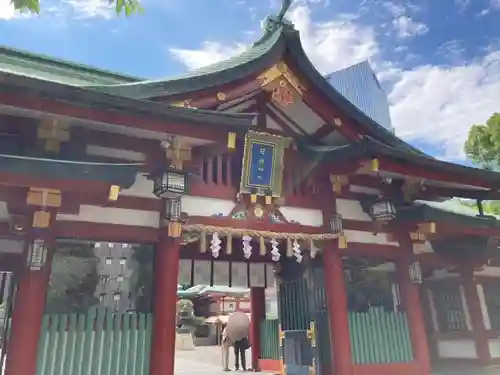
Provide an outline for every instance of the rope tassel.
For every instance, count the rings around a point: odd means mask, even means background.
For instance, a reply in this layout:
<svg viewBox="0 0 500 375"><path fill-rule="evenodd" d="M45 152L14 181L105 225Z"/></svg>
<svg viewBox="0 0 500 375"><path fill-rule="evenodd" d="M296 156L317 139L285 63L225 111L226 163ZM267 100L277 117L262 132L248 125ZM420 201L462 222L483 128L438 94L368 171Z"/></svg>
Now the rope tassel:
<svg viewBox="0 0 500 375"><path fill-rule="evenodd" d="M260 254L261 256L265 256L266 254L266 246L264 237L260 237L259 239L260 247Z"/></svg>
<svg viewBox="0 0 500 375"><path fill-rule="evenodd" d="M200 252L202 253L206 253L207 249L206 234L205 230L204 232L203 230L200 235L199 246L200 244Z"/></svg>
<svg viewBox="0 0 500 375"><path fill-rule="evenodd" d="M226 254L231 255L232 253L232 234L228 234L226 238Z"/></svg>

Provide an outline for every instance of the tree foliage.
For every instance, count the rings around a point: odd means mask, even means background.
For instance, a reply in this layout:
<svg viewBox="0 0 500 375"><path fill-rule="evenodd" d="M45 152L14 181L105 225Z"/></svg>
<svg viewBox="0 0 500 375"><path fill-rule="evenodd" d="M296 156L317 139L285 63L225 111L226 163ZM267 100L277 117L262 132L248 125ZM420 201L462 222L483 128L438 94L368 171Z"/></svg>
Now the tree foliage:
<svg viewBox="0 0 500 375"><path fill-rule="evenodd" d="M127 17L136 13L141 13L143 10L140 4L140 0L108 0L110 4L114 4L117 15L124 13ZM40 0L10 0L15 9L21 12L26 12L40 14L41 10L40 4Z"/></svg>
<svg viewBox="0 0 500 375"><path fill-rule="evenodd" d="M468 138L464 146L464 150L469 159L478 166L486 169L497 170L500 168L500 113L495 113L487 120L486 124L476 124L471 127L469 131ZM486 214L500 215L500 201L489 201L483 203L483 209ZM463 204L476 207L476 203L470 202L462 202Z"/></svg>
<svg viewBox="0 0 500 375"><path fill-rule="evenodd" d="M487 120L486 124L476 124L471 127L469 131L468 138L464 146L464 150L466 154L472 162L481 167L487 169L497 169L500 165L500 113L495 113Z"/></svg>

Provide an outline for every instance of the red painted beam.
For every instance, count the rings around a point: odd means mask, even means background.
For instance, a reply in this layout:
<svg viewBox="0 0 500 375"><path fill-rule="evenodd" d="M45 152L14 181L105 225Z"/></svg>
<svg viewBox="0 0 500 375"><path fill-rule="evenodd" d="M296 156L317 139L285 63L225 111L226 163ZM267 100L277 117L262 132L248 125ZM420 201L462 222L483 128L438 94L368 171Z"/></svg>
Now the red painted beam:
<svg viewBox="0 0 500 375"><path fill-rule="evenodd" d="M5 93L0 93L0 104L16 107L22 109L33 110L48 115L55 115L84 120L93 121L128 127L135 129L140 128L140 129L180 136L191 137L215 141L227 139L227 129L222 129L215 127L205 127L192 125L188 123L184 124L178 124L137 115L126 115L113 110L92 108L80 106L76 104L58 102L30 95L21 95Z"/></svg>
<svg viewBox="0 0 500 375"><path fill-rule="evenodd" d="M90 192L101 193L108 190L110 186L108 183L76 180L47 180L39 178L35 178L28 175L9 173L0 173L0 184L12 187L35 187L48 189L69 190L88 193Z"/></svg>
<svg viewBox="0 0 500 375"><path fill-rule="evenodd" d="M261 84L256 79L259 74L252 74L247 77L223 84L200 90L160 97L153 99L156 101L171 103L176 103L186 101L192 106L198 108L209 108L217 104L221 104L238 98L256 89ZM225 100L221 101L217 96L218 93L225 93Z"/></svg>

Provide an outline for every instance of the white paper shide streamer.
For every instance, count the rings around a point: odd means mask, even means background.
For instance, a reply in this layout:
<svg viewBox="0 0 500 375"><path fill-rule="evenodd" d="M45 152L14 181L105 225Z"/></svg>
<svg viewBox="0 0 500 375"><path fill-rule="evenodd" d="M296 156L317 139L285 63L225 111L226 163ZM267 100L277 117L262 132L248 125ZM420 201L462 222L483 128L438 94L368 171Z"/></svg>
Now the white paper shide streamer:
<svg viewBox="0 0 500 375"><path fill-rule="evenodd" d="M295 257L297 262L300 263L302 262L303 256L301 252L300 245L297 240L294 240L292 248L294 257Z"/></svg>
<svg viewBox="0 0 500 375"><path fill-rule="evenodd" d="M221 248L221 241L217 232L215 232L214 234L213 232L211 243L210 250L211 248L212 255L214 258L218 258Z"/></svg>
<svg viewBox="0 0 500 375"><path fill-rule="evenodd" d="M279 247L278 249L279 242L275 239L273 239L270 241L271 245L271 253L272 259L274 262L278 262L280 259L281 254L280 256Z"/></svg>
<svg viewBox="0 0 500 375"><path fill-rule="evenodd" d="M248 259L251 257L252 252L252 248L251 244L252 238L249 236L243 236L242 239L242 243L244 256L247 260Z"/></svg>

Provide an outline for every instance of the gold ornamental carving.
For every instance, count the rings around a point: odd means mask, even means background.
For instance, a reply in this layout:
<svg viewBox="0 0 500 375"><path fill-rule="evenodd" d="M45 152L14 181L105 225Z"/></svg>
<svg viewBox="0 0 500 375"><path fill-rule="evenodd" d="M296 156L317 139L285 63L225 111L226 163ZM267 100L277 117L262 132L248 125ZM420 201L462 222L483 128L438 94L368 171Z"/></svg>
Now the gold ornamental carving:
<svg viewBox="0 0 500 375"><path fill-rule="evenodd" d="M265 71L260 75L257 78L261 83L262 88L267 91L274 92L277 87L288 85L297 93L301 96L306 91L304 86L288 67L285 62L281 61Z"/></svg>
<svg viewBox="0 0 500 375"><path fill-rule="evenodd" d="M170 103L171 106L178 107L195 109L197 108L193 106L190 104L192 103L191 99L186 99L186 100L175 102Z"/></svg>

